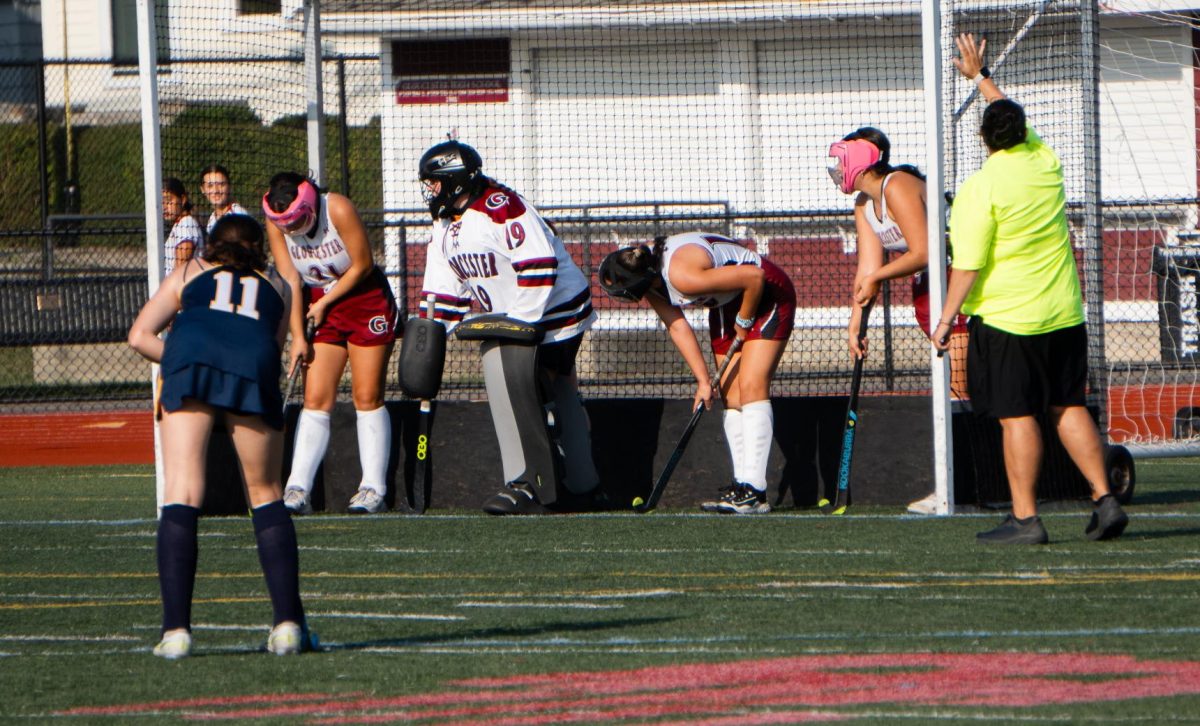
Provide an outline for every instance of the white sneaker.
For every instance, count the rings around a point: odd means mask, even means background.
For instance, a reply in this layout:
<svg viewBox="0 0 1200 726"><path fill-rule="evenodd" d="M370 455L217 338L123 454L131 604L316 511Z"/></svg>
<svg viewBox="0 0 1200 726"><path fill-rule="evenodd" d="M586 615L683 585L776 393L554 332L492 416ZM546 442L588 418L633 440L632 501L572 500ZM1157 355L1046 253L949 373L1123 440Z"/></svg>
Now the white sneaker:
<svg viewBox="0 0 1200 726"><path fill-rule="evenodd" d="M305 515L312 514L313 511L311 503L310 494L301 487L291 486L286 489L284 493L283 500L285 506L293 515Z"/></svg>
<svg viewBox="0 0 1200 726"><path fill-rule="evenodd" d="M374 490L368 487L361 487L351 499L348 508L348 513L363 514L373 514L387 511L387 507L383 497Z"/></svg>
<svg viewBox="0 0 1200 726"><path fill-rule="evenodd" d="M932 493L927 496L911 503L907 507L907 511L914 514L931 515L936 513L937 503L936 493Z"/></svg>
<svg viewBox="0 0 1200 726"><path fill-rule="evenodd" d="M189 656L192 640L189 632L184 629L176 629L163 634L162 639L154 648L152 653L156 656L170 660L176 660Z"/></svg>

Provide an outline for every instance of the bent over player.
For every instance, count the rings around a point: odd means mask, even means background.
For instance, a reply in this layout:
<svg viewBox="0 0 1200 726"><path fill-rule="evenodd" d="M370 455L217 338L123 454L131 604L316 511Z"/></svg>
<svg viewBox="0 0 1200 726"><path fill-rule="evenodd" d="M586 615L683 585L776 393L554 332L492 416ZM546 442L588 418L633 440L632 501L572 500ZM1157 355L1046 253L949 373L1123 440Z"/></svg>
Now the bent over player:
<svg viewBox="0 0 1200 726"><path fill-rule="evenodd" d="M314 181L291 171L275 174L262 201L273 260L299 300L302 291L307 308L297 303L291 316L293 365L307 363L303 408L296 429L291 472L285 490L285 504L295 514L312 513L311 494L316 471L326 453L330 438L330 421L339 382L348 361L352 372L352 395L357 417L357 430L362 479L347 508L350 513L374 513L385 511L386 471L391 446L391 423L384 404L384 376L395 338L398 313L392 292L382 271L375 266L364 227L352 202L338 193L320 193ZM305 318L316 326L311 351L304 337Z"/></svg>
<svg viewBox="0 0 1200 726"><path fill-rule="evenodd" d="M656 238L653 246L639 245L615 251L604 259L599 270L599 283L610 296L635 301L645 299L662 319L672 340L698 381L693 405L711 407L714 387L719 385L725 401L723 423L733 463L734 481L718 493L718 499L701 504L704 511L741 514L768 513L771 507L766 498L768 458L773 439L773 411L769 396L770 383L793 328L796 299L793 284L782 270L753 251L724 236L697 232ZM683 313L682 306L708 307L712 353L722 362L736 338L744 342L724 381L712 382L696 336Z"/></svg>
<svg viewBox="0 0 1200 726"><path fill-rule="evenodd" d="M136 319L128 336L129 344L146 359L161 363L160 413L166 489L157 534L157 561L163 608L162 639L153 652L158 656L176 660L191 654L191 605L198 555L197 522L204 496L206 451L215 420L222 419L231 436L239 460L256 537L259 557L275 614L266 649L278 655L294 654L312 646L300 597L298 551L294 525L281 499L280 475L283 447L280 387L280 358L291 298L285 283L266 266L261 225L248 215L230 215L218 221L202 256L182 263L162 283ZM165 342L157 336L170 325L171 333Z"/></svg>
<svg viewBox="0 0 1200 726"><path fill-rule="evenodd" d="M516 192L483 175L481 157L471 146L452 140L431 147L419 161L419 178L434 222L424 275L422 308L433 295L435 319L452 328L460 325L473 299L483 312L501 316L502 325L477 325L469 339L480 339L489 404L500 446L505 486L483 504L483 510L492 514L533 514L558 503L556 459L560 448L565 466L565 493L587 500L600 482L591 455L589 423L578 392L575 361L583 336L595 320L588 280L571 259L561 241L533 207ZM469 320L457 330L462 339L472 325Z"/></svg>

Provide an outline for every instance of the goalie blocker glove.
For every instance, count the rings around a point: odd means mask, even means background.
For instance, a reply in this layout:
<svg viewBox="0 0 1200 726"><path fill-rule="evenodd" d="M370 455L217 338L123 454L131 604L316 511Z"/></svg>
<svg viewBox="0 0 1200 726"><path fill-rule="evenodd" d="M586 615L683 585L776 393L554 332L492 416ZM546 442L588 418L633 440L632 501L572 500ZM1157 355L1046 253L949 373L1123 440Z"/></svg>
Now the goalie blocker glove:
<svg viewBox="0 0 1200 726"><path fill-rule="evenodd" d="M539 325L520 320L501 314L489 314L467 320L458 325L454 331L459 340L476 340L483 341L494 340L526 345L537 345L543 340L543 330Z"/></svg>

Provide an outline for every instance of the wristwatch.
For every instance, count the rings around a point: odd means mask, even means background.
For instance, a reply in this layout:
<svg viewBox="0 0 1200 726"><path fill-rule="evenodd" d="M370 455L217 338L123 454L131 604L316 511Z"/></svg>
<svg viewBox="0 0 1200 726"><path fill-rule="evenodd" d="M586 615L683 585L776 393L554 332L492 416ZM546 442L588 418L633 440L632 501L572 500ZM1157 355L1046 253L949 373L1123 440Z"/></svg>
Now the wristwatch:
<svg viewBox="0 0 1200 726"><path fill-rule="evenodd" d="M978 74L972 78L973 83L979 85L984 79L988 79L991 75L990 70L986 66L982 66Z"/></svg>

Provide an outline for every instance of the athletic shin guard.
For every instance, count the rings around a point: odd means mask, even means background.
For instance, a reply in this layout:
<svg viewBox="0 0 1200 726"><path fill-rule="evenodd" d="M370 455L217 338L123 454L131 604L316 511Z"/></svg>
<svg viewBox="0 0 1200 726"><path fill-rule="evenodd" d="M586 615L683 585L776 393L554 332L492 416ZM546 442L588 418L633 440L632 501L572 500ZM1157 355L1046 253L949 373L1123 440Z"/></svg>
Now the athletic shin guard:
<svg viewBox="0 0 1200 726"><path fill-rule="evenodd" d="M386 473L391 443L391 423L386 407L382 406L372 411L357 411L356 421L360 462L362 471L361 487L369 487L381 496L387 493Z"/></svg>
<svg viewBox="0 0 1200 726"><path fill-rule="evenodd" d="M197 536L199 509L181 504L169 504L162 508L158 528L156 546L159 581L163 607L163 632L182 628L190 630L190 614L198 556L198 543Z"/></svg>
<svg viewBox="0 0 1200 726"><path fill-rule="evenodd" d="M294 525L289 512L280 499L253 509L251 513L254 526L259 558L272 604L274 616L273 625L288 621L304 625L304 614L299 592L299 575L298 548Z"/></svg>
<svg viewBox="0 0 1200 726"><path fill-rule="evenodd" d="M773 440L773 409L769 399L742 405L742 428L745 439L744 452L746 477L743 481L762 492L767 489L767 469L769 456Z"/></svg>
<svg viewBox="0 0 1200 726"><path fill-rule="evenodd" d="M294 438L292 464L287 486L303 488L307 492L311 492L317 470L327 450L330 438L330 414L324 411L314 410L305 408L300 413Z"/></svg>
<svg viewBox="0 0 1200 726"><path fill-rule="evenodd" d="M724 408L722 422L731 456L733 469L733 479L738 482L746 482L746 471L745 440L743 428L743 412L737 409Z"/></svg>

